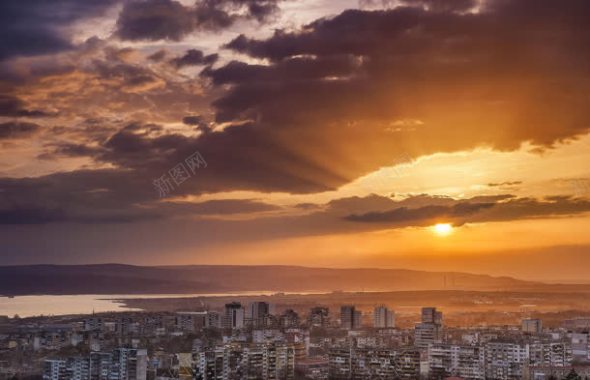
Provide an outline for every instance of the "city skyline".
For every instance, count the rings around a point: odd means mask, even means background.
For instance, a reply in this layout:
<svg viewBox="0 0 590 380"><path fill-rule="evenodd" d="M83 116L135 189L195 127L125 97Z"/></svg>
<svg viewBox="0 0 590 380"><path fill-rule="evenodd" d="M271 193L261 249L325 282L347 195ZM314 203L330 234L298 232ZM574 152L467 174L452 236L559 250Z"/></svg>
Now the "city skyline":
<svg viewBox="0 0 590 380"><path fill-rule="evenodd" d="M333 268L397 268L478 273L550 282L588 282L584 267L590 262L590 198L589 35L585 15L590 12L590 3L582 0L298 0L62 0L55 2L25 0L0 3L0 265L118 263L144 265L224 264L237 265L294 265Z"/></svg>
<svg viewBox="0 0 590 380"><path fill-rule="evenodd" d="M174 379L197 380L344 380L348 379L469 380L581 380L590 376L590 317L551 320L546 327L542 318L525 317L517 323L463 323L459 326L447 326L445 313L436 307L423 307L416 312L402 311L405 321L403 326L386 322L383 314L396 313L384 304L376 306L372 313L350 304L340 306L340 313L324 306L315 306L308 310L299 303L294 309L253 298L249 305L234 301L213 307L193 307L193 311L181 311L106 313L25 319L2 317L0 327L4 332L0 337L0 354L7 358L0 367L0 377L16 374L47 380L154 380ZM17 351L29 359L35 358L42 366L17 364Z"/></svg>

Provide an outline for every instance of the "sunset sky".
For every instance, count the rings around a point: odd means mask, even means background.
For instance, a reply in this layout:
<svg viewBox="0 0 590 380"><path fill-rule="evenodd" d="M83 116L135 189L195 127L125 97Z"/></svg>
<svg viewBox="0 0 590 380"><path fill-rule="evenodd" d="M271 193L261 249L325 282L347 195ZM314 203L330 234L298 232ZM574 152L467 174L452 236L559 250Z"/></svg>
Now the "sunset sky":
<svg viewBox="0 0 590 380"><path fill-rule="evenodd" d="M66 264L117 262L146 265L207 264L288 264L329 267L365 267L460 271L553 281L586 281L590 255L590 4L587 0L274 0L21 0L0 2L0 265L47 263Z"/></svg>

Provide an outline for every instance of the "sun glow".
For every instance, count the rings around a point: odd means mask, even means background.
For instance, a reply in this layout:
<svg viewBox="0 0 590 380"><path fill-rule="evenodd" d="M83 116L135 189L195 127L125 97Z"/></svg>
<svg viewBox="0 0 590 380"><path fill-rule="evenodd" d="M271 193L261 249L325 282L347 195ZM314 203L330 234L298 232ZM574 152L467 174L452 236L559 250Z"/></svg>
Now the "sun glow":
<svg viewBox="0 0 590 380"><path fill-rule="evenodd" d="M441 223L434 225L432 228L435 233L440 236L445 236L450 235L453 231L453 227L451 224L447 223Z"/></svg>

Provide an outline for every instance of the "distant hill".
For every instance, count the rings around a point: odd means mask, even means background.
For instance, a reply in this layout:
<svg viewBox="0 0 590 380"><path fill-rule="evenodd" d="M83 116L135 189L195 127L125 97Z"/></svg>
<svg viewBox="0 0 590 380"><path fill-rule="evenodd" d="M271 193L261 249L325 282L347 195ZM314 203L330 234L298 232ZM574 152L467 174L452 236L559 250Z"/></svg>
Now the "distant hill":
<svg viewBox="0 0 590 380"><path fill-rule="evenodd" d="M452 272L429 272L399 269L335 269L288 266L214 266L207 265L150 267L114 264L99 264L95 265L54 265L0 266L0 295L79 294L136 294L211 293L254 291L292 292L327 291L385 291L450 290L490 291L538 290L549 285L510 278Z"/></svg>

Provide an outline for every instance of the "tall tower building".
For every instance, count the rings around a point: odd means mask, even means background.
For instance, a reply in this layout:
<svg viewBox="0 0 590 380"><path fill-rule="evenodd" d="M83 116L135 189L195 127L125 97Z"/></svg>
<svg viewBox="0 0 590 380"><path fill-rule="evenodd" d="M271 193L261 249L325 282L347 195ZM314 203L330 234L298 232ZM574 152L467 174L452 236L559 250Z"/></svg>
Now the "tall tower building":
<svg viewBox="0 0 590 380"><path fill-rule="evenodd" d="M310 326L315 327L327 327L329 324L329 309L326 307L317 306L312 308L309 315L308 320Z"/></svg>
<svg viewBox="0 0 590 380"><path fill-rule="evenodd" d="M394 312L389 309L383 305L374 308L374 328L391 328L395 327L395 319Z"/></svg>
<svg viewBox="0 0 590 380"><path fill-rule="evenodd" d="M442 343L443 333L443 319L442 312L438 311L433 307L426 307L422 309L421 316L421 323L416 324L415 329L415 346L422 349L428 348L429 344L438 343Z"/></svg>
<svg viewBox="0 0 590 380"><path fill-rule="evenodd" d="M542 323L540 319L523 319L522 322L522 331L526 333L538 334L538 333L542 332Z"/></svg>
<svg viewBox="0 0 590 380"><path fill-rule="evenodd" d="M265 321L267 317L271 314L271 305L266 302L254 302L249 305L246 317L252 324L253 326L257 327L261 327L265 325Z"/></svg>
<svg viewBox="0 0 590 380"><path fill-rule="evenodd" d="M109 374L109 380L146 380L147 374L147 350L143 349L118 348L113 351L113 357L111 370Z"/></svg>
<svg viewBox="0 0 590 380"><path fill-rule="evenodd" d="M223 319L223 327L233 329L239 329L244 327L244 316L245 318L244 310L242 306L239 302L233 302L225 305L225 311Z"/></svg>
<svg viewBox="0 0 590 380"><path fill-rule="evenodd" d="M355 306L351 305L346 305L341 307L341 326L343 329L352 330L357 329L361 327L361 322L362 314L360 311L356 310Z"/></svg>

